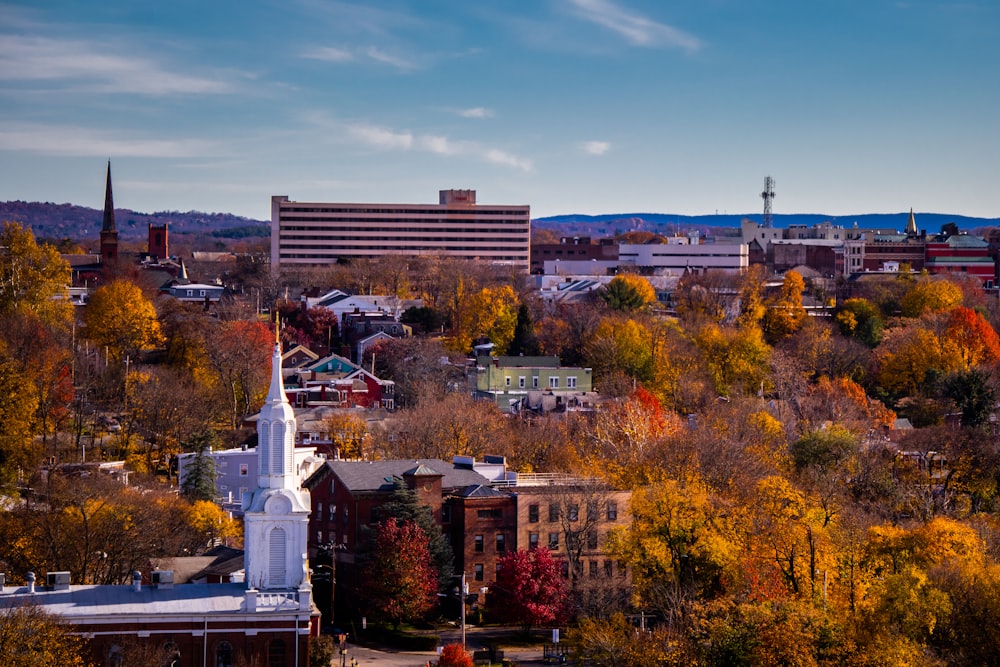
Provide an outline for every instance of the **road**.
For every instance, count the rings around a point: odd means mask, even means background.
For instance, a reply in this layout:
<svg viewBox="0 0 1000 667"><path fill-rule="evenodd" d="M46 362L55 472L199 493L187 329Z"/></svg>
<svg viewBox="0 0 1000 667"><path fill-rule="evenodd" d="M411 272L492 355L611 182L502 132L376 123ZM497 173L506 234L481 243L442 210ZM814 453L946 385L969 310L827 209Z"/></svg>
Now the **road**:
<svg viewBox="0 0 1000 667"><path fill-rule="evenodd" d="M344 661L347 667L352 666L352 659L358 667L420 667L437 661L436 651L414 652L401 652L386 650L380 650L349 644ZM513 632L488 628L467 628L466 639L467 648L470 652L483 648L487 642L496 642L503 646L503 637ZM543 648L540 644L536 646L519 646L503 649L505 658L523 665L543 665ZM461 643L461 630L450 628L439 633L443 643ZM333 664L338 667L340 663L336 659Z"/></svg>

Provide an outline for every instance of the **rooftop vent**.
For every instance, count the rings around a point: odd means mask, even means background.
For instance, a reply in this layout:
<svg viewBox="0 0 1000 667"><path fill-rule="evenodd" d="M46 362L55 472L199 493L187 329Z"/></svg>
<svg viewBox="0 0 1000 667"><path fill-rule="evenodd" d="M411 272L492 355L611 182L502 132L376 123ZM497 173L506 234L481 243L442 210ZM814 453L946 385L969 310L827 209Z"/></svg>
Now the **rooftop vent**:
<svg viewBox="0 0 1000 667"><path fill-rule="evenodd" d="M169 570L156 570L151 573L151 582L159 589L170 589L173 587L174 577L173 571Z"/></svg>

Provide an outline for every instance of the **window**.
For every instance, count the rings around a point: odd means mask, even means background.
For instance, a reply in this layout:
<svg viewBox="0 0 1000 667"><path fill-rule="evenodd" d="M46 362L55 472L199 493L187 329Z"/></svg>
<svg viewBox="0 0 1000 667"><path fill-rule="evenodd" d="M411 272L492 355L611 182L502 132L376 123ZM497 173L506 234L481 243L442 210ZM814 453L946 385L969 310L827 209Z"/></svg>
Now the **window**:
<svg viewBox="0 0 1000 667"><path fill-rule="evenodd" d="M474 565L474 581L484 581L484 568L483 564L478 563Z"/></svg>
<svg viewBox="0 0 1000 667"><path fill-rule="evenodd" d="M591 550L596 550L598 546L598 536L596 530L590 530L587 534L587 548Z"/></svg>
<svg viewBox="0 0 1000 667"><path fill-rule="evenodd" d="M569 578L569 562L564 560L565 561L560 561L561 569L561 573L564 578Z"/></svg>
<svg viewBox="0 0 1000 667"><path fill-rule="evenodd" d="M539 520L539 504L533 504L528 506L528 521L531 523L537 523Z"/></svg>
<svg viewBox="0 0 1000 667"><path fill-rule="evenodd" d="M224 641L218 643L216 650L216 659L215 663L216 667L232 667L233 657L233 651L230 643Z"/></svg>
<svg viewBox="0 0 1000 667"><path fill-rule="evenodd" d="M570 504L568 508L568 520L575 523L579 518L579 504Z"/></svg>
<svg viewBox="0 0 1000 667"><path fill-rule="evenodd" d="M617 508L617 503L614 501L608 501L607 506L606 515L608 521L616 521L618 517Z"/></svg>
<svg viewBox="0 0 1000 667"><path fill-rule="evenodd" d="M526 380L525 376L520 376L519 379L519 388L524 389L526 386Z"/></svg>
<svg viewBox="0 0 1000 667"><path fill-rule="evenodd" d="M598 506L596 501L589 501L587 505L587 517L588 521L596 521L598 514Z"/></svg>
<svg viewBox="0 0 1000 667"><path fill-rule="evenodd" d="M548 540L548 548L553 551L558 550L559 546L559 532L550 532Z"/></svg>
<svg viewBox="0 0 1000 667"><path fill-rule="evenodd" d="M447 505L443 505L441 508L441 522L446 524L451 522L451 508Z"/></svg>
<svg viewBox="0 0 1000 667"><path fill-rule="evenodd" d="M242 477L247 477L249 473L249 464L244 463L240 464L239 471L239 475Z"/></svg>
<svg viewBox="0 0 1000 667"><path fill-rule="evenodd" d="M284 641L280 639L275 639L270 644L268 651L268 667L284 667L286 664L286 654Z"/></svg>
<svg viewBox="0 0 1000 667"><path fill-rule="evenodd" d="M194 291L190 289L189 289L187 290L186 291L186 296L190 297L193 296Z"/></svg>
<svg viewBox="0 0 1000 667"><path fill-rule="evenodd" d="M322 530L317 530L316 533L316 543L321 544L322 544L323 540L323 534Z"/></svg>
<svg viewBox="0 0 1000 667"><path fill-rule="evenodd" d="M609 578L613 576L613 561L604 561L603 566L604 564L604 571L605 577Z"/></svg>
<svg viewBox="0 0 1000 667"><path fill-rule="evenodd" d="M577 385L575 376L570 376L568 377L567 378L567 387L570 388L576 388Z"/></svg>
<svg viewBox="0 0 1000 667"><path fill-rule="evenodd" d="M503 519L503 512L502 508L493 508L491 509L482 509L477 511L477 518L482 519Z"/></svg>
<svg viewBox="0 0 1000 667"><path fill-rule="evenodd" d="M559 378L556 376L551 376L553 377L549 377L549 388L558 388L559 386Z"/></svg>
<svg viewBox="0 0 1000 667"><path fill-rule="evenodd" d="M627 567L625 561L619 561L618 568L618 573L621 578L626 576Z"/></svg>
<svg viewBox="0 0 1000 667"><path fill-rule="evenodd" d="M505 385L506 387L510 387L511 385L511 377L509 376L505 376Z"/></svg>
<svg viewBox="0 0 1000 667"><path fill-rule="evenodd" d="M529 550L534 550L538 548L539 540L539 533L535 532L531 532L528 536L528 546Z"/></svg>
<svg viewBox="0 0 1000 667"><path fill-rule="evenodd" d="M344 508L343 515L343 525L347 525L349 521L349 509L346 505Z"/></svg>
<svg viewBox="0 0 1000 667"><path fill-rule="evenodd" d="M549 515L548 522L555 522L559 521L560 513L558 504L550 504L548 513Z"/></svg>
<svg viewBox="0 0 1000 667"><path fill-rule="evenodd" d="M532 379L532 387L536 389L539 387L539 380L538 376L533 376Z"/></svg>
<svg viewBox="0 0 1000 667"><path fill-rule="evenodd" d="M484 551L484 535L474 535L474 551L480 553Z"/></svg>
<svg viewBox="0 0 1000 667"><path fill-rule="evenodd" d="M595 579L598 575L598 561L589 561L589 576Z"/></svg>
<svg viewBox="0 0 1000 667"><path fill-rule="evenodd" d="M505 539L505 535L502 533L496 533L496 552L501 553L505 552L506 548Z"/></svg>

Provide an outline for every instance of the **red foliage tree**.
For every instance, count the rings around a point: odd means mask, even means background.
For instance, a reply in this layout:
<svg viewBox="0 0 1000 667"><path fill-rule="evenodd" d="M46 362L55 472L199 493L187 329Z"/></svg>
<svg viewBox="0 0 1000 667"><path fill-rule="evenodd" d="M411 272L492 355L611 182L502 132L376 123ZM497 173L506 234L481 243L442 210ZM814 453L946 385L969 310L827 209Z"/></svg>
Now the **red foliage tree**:
<svg viewBox="0 0 1000 667"><path fill-rule="evenodd" d="M473 663L472 657L468 653L461 644L449 644L444 646L440 655L438 663L438 667L472 667Z"/></svg>
<svg viewBox="0 0 1000 667"><path fill-rule="evenodd" d="M568 609L568 595L565 578L561 576L559 563L554 559L547 548L520 550L508 553L500 561L495 585L490 589L491 597L489 607L504 621L519 624L526 633L534 626L557 624L565 619Z"/></svg>
<svg viewBox="0 0 1000 667"><path fill-rule="evenodd" d="M1000 338L990 324L978 312L962 306L955 308L950 312L946 332L946 339L957 346L964 362L972 367L984 364L990 364L1000 359Z"/></svg>
<svg viewBox="0 0 1000 667"><path fill-rule="evenodd" d="M403 621L415 620L430 611L436 603L436 594L438 586L437 571L431 558L428 536L416 523L409 521L397 522L395 517L378 524L374 547L365 570L366 596L374 614L396 627Z"/></svg>

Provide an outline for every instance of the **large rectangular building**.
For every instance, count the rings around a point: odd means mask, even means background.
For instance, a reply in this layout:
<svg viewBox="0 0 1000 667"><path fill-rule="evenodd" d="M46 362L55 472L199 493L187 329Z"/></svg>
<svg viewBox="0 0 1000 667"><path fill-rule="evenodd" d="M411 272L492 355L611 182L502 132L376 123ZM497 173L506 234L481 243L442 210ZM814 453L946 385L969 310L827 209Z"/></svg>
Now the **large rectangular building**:
<svg viewBox="0 0 1000 667"><path fill-rule="evenodd" d="M271 265L275 272L283 267L323 264L351 258L376 258L388 254L441 255L528 268L530 243L530 206L478 205L475 190L442 190L437 205L362 203L323 203L290 201L287 196L272 196Z"/></svg>

